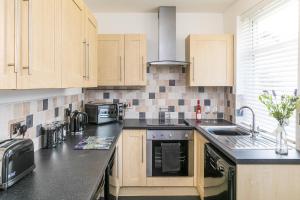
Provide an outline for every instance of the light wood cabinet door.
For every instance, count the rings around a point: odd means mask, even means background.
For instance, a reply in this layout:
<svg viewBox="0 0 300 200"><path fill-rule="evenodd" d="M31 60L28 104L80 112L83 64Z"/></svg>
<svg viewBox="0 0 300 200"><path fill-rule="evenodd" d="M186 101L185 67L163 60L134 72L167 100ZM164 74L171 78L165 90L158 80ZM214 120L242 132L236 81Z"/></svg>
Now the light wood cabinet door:
<svg viewBox="0 0 300 200"><path fill-rule="evenodd" d="M196 131L194 131L195 140L194 157L195 155L194 162L194 178L195 176L194 184L196 187L200 195L201 199L204 199L204 169L205 151L204 153L205 144L209 142L201 135L201 134Z"/></svg>
<svg viewBox="0 0 300 200"><path fill-rule="evenodd" d="M17 77L17 88L20 89L45 88L61 88L61 66L56 53L59 48L57 41L60 34L60 26L56 23L60 21L60 0L30 0L28 1L21 1L21 27L22 31L21 36L21 61L20 70Z"/></svg>
<svg viewBox="0 0 300 200"><path fill-rule="evenodd" d="M85 30L84 27L85 13L84 9L85 9L84 3L80 0L62 0L62 87L66 88L69 87L82 87L84 75L85 65L84 57L86 45L84 39Z"/></svg>
<svg viewBox="0 0 300 200"><path fill-rule="evenodd" d="M300 169L299 165L285 164L267 164L255 165L237 165L236 170L237 170L236 175L236 200L288 200L299 200L300 194L299 186L300 178Z"/></svg>
<svg viewBox="0 0 300 200"><path fill-rule="evenodd" d="M98 86L120 86L124 85L124 35L108 35L110 34L104 35L106 34L102 35L98 35Z"/></svg>
<svg viewBox="0 0 300 200"><path fill-rule="evenodd" d="M16 66L15 47L16 43L15 26L15 16L17 15L15 1L9 0L2 0L0 3L0 89L16 89Z"/></svg>
<svg viewBox="0 0 300 200"><path fill-rule="evenodd" d="M126 34L125 37L125 85L128 86L141 86L146 85L146 66L147 62L146 39L146 35L142 34Z"/></svg>
<svg viewBox="0 0 300 200"><path fill-rule="evenodd" d="M190 63L187 74L188 78L188 82L190 86L233 86L233 35L191 35L186 39L187 45L186 44L187 51L187 58Z"/></svg>
<svg viewBox="0 0 300 200"><path fill-rule="evenodd" d="M89 10L87 10L86 15L85 29L86 33L86 43L84 59L85 60L84 81L84 87L97 87L97 78L98 74L97 69L97 21Z"/></svg>
<svg viewBox="0 0 300 200"><path fill-rule="evenodd" d="M144 130L123 130L123 186L145 186L146 184L146 131Z"/></svg>

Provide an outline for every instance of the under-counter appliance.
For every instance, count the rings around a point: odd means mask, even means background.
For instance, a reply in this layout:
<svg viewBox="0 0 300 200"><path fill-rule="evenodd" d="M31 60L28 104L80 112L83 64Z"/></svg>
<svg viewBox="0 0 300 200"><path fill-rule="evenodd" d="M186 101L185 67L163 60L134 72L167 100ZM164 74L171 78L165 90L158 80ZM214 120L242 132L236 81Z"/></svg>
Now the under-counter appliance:
<svg viewBox="0 0 300 200"><path fill-rule="evenodd" d="M116 150L114 150L103 175L101 178L100 184L99 184L95 193L92 198L92 200L115 200L117 199L115 195L112 191L112 187L114 187L114 181L115 173L114 175L115 161L115 155Z"/></svg>
<svg viewBox="0 0 300 200"><path fill-rule="evenodd" d="M0 183L0 188L5 190L14 184L25 176L33 171L35 167L34 158L34 146L32 140L28 139L8 139L0 142L0 170L1 174Z"/></svg>
<svg viewBox="0 0 300 200"><path fill-rule="evenodd" d="M204 176L204 200L236 200L236 166L229 160L220 152L210 144L205 144L205 153Z"/></svg>
<svg viewBox="0 0 300 200"><path fill-rule="evenodd" d="M123 104L119 103L103 103L91 102L87 104L85 104L85 111L87 114L89 119L89 123L95 124L99 124L97 125L113 122L115 122L123 119Z"/></svg>
<svg viewBox="0 0 300 200"><path fill-rule="evenodd" d="M97 188L95 193L92 198L92 200L105 200L105 173L101 178L100 183Z"/></svg>
<svg viewBox="0 0 300 200"><path fill-rule="evenodd" d="M194 144L193 131L189 129L180 129L180 125L174 125L171 129L171 125L165 125L169 129L163 129L163 128L159 130L155 129L151 129L147 131L147 142L146 146L147 160L147 177L154 177L181 176L193 176L194 166Z"/></svg>

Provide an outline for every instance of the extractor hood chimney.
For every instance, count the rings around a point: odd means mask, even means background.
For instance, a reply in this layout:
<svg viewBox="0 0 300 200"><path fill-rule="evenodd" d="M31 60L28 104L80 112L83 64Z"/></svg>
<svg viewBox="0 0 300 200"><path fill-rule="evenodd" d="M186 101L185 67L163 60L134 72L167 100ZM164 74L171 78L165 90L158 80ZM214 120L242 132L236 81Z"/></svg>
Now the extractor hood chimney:
<svg viewBox="0 0 300 200"><path fill-rule="evenodd" d="M188 62L182 61L177 61L176 58L176 7L174 6L160 6L159 9L158 17L159 21L159 26L158 28L159 34L158 61L154 61L147 63L150 65L168 65L185 66L189 64Z"/></svg>

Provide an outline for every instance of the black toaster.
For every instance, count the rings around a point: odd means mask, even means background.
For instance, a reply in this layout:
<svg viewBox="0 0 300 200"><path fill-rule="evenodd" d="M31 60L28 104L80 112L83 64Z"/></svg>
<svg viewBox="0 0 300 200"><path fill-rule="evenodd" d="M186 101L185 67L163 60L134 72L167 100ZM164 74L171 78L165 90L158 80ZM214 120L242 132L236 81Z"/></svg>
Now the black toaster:
<svg viewBox="0 0 300 200"><path fill-rule="evenodd" d="M18 181L28 174L32 172L35 167L34 158L34 146L32 140L28 139L8 139L0 142L0 169L1 174L0 183L0 188L4 190L11 186Z"/></svg>

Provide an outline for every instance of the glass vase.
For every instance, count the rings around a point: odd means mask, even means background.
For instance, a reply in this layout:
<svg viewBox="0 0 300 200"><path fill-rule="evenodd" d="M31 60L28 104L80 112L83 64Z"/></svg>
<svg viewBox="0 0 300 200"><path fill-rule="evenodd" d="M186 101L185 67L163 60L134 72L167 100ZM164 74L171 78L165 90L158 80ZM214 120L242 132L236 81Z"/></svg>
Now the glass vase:
<svg viewBox="0 0 300 200"><path fill-rule="evenodd" d="M275 129L276 139L276 147L275 152L280 155L287 155L288 153L288 151L287 136L285 128L287 125L287 123L279 123L277 128Z"/></svg>

